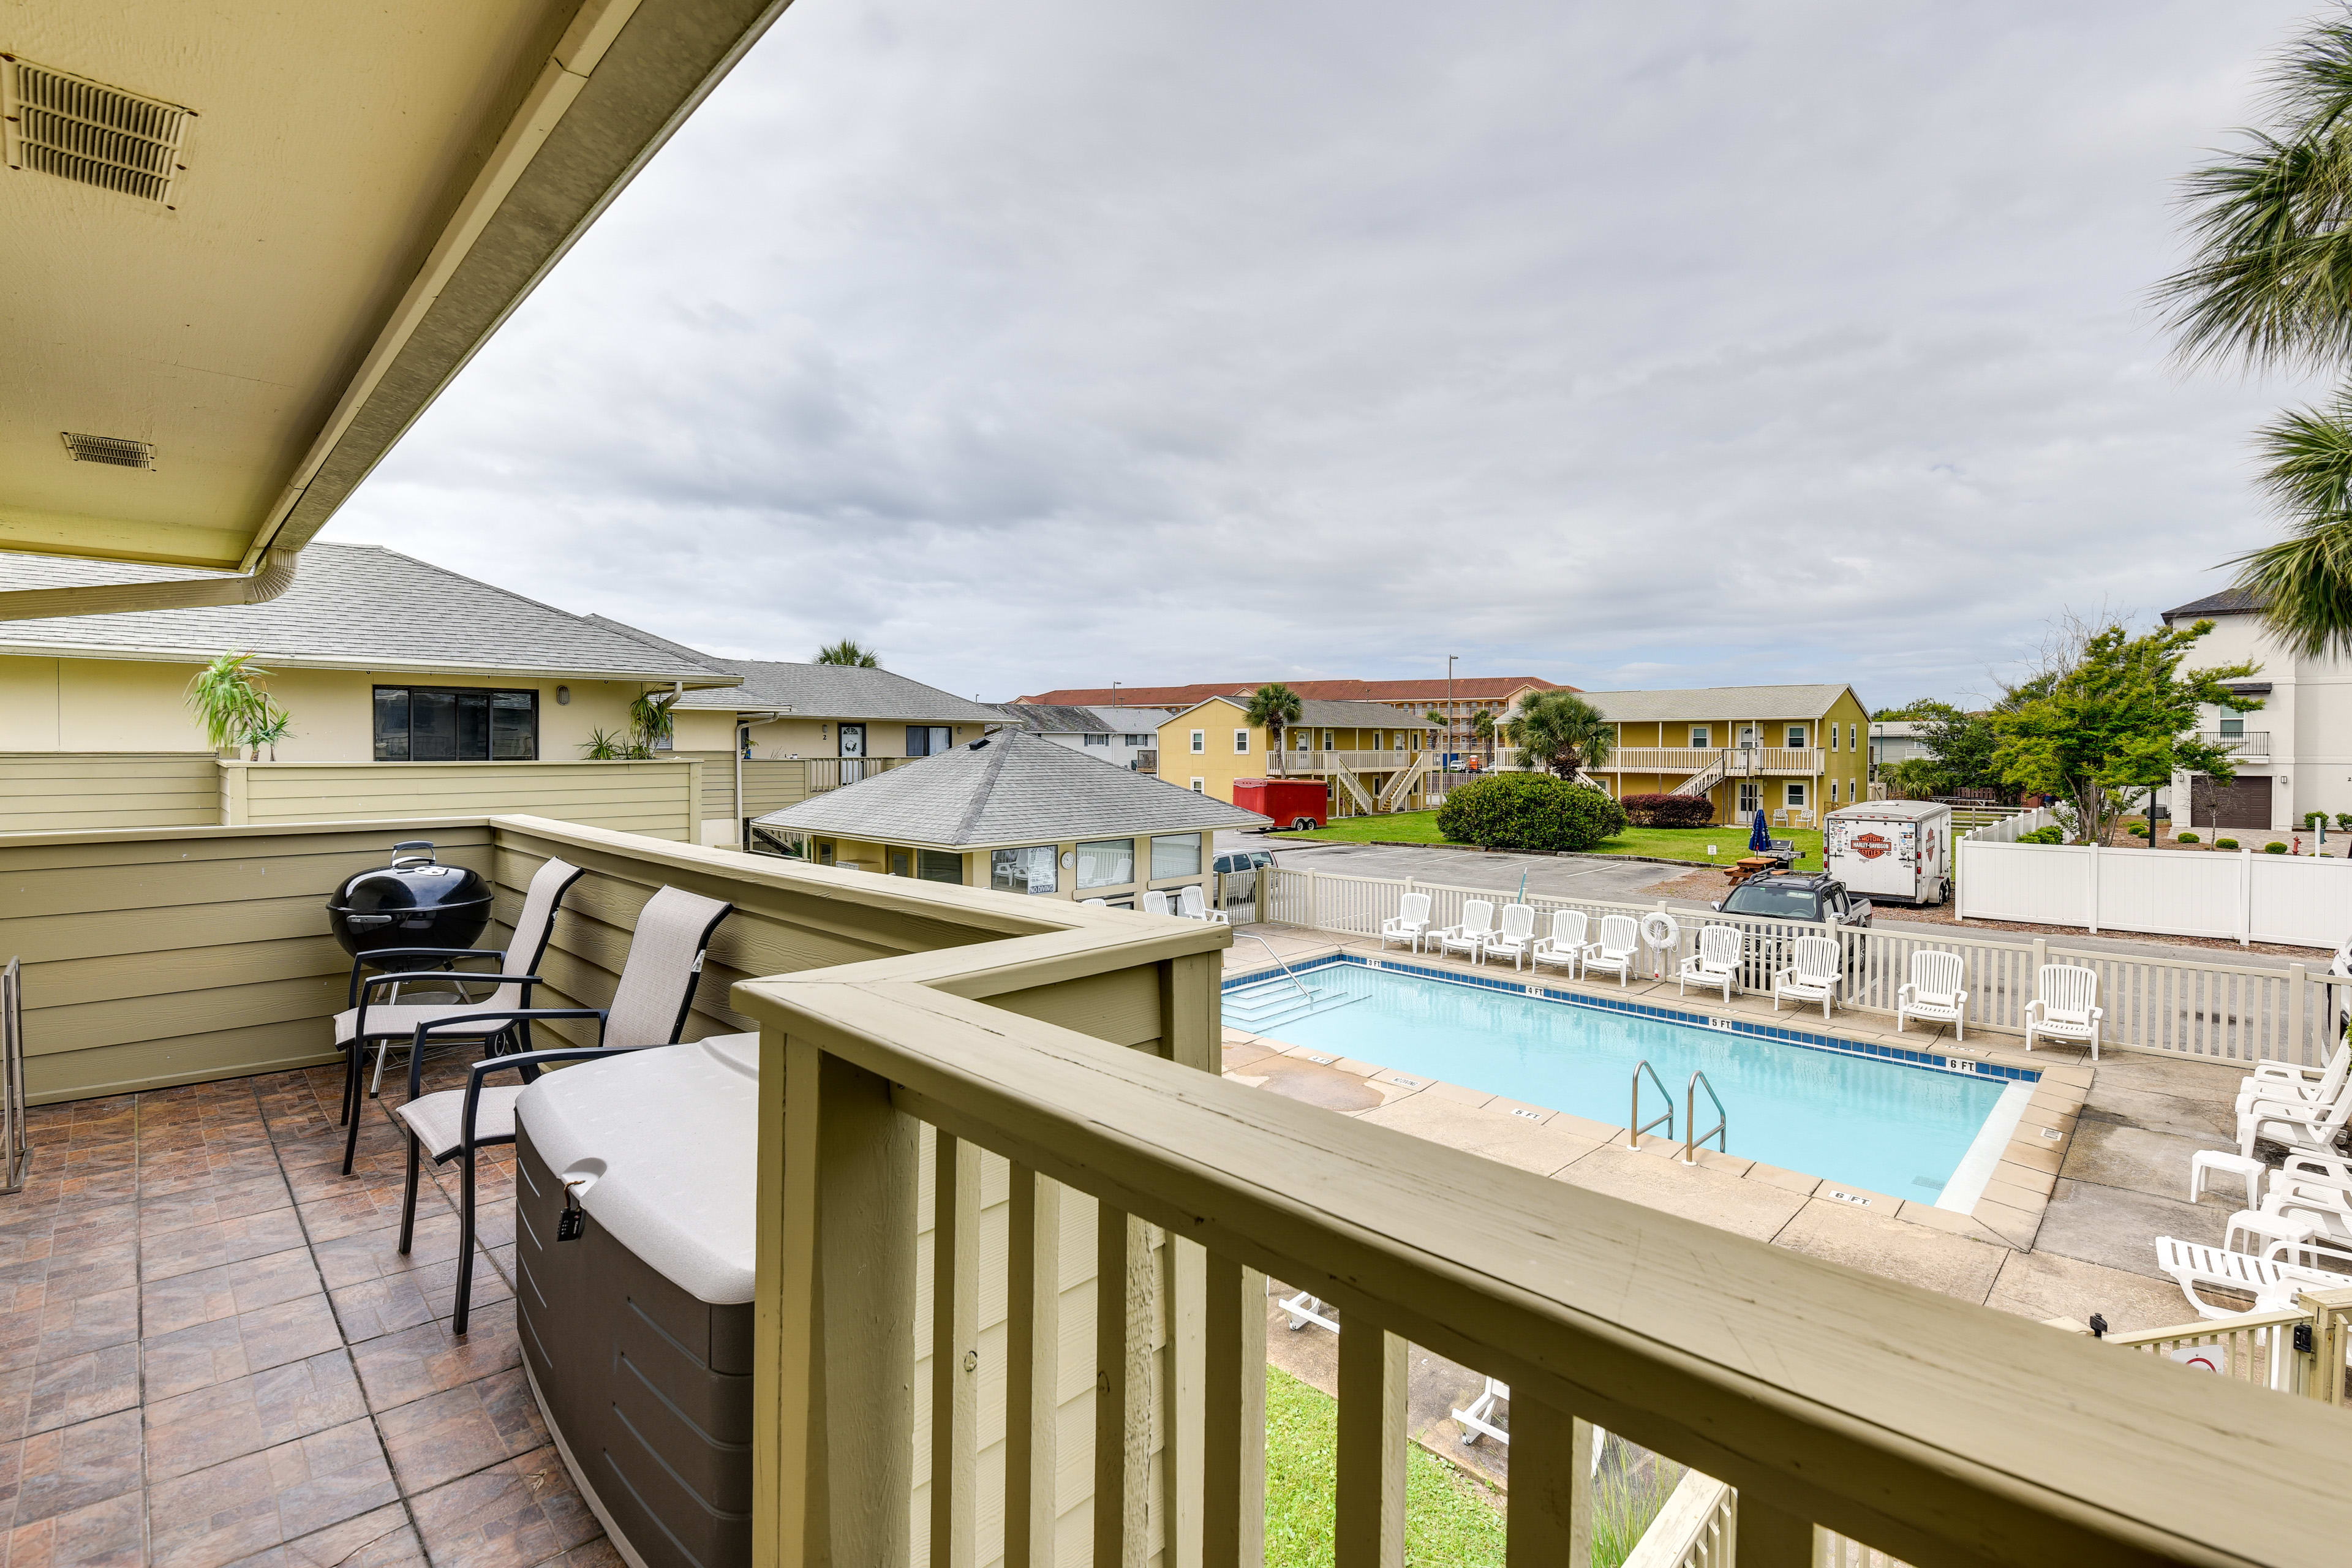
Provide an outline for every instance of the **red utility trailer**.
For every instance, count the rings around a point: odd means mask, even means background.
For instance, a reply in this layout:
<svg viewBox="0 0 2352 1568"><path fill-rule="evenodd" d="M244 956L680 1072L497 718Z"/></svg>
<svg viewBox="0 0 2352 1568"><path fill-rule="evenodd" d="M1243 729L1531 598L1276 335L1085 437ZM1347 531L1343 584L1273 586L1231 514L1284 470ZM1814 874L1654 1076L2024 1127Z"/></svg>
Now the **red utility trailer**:
<svg viewBox="0 0 2352 1568"><path fill-rule="evenodd" d="M1234 783L1234 805L1271 817L1277 826L1301 829L1328 826L1328 785L1315 780L1275 779L1239 779Z"/></svg>

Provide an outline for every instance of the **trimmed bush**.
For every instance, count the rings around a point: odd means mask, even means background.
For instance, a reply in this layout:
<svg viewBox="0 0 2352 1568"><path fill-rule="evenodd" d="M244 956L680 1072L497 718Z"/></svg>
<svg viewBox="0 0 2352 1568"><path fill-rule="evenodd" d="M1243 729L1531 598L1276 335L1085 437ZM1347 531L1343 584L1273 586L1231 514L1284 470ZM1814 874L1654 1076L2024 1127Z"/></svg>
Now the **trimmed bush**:
<svg viewBox="0 0 2352 1568"><path fill-rule="evenodd" d="M1671 794L1638 794L1624 796L1621 803L1631 826L1649 827L1705 827L1714 823L1714 803L1708 797Z"/></svg>
<svg viewBox="0 0 2352 1568"><path fill-rule="evenodd" d="M1623 831L1629 821L1622 805L1601 792L1547 774L1507 772L1453 788L1437 813L1436 825L1444 839L1492 848L1543 852L1588 850Z"/></svg>
<svg viewBox="0 0 2352 1568"><path fill-rule="evenodd" d="M2352 813L2336 815L2334 823L2340 830L2352 831Z"/></svg>
<svg viewBox="0 0 2352 1568"><path fill-rule="evenodd" d="M2283 842L2273 841L2265 845L2263 853L2282 856L2288 853L2288 846Z"/></svg>
<svg viewBox="0 0 2352 1568"><path fill-rule="evenodd" d="M2126 826L2126 832L2131 836L2136 837L2146 838L2149 836L2149 829L2146 824L2135 823Z"/></svg>
<svg viewBox="0 0 2352 1568"><path fill-rule="evenodd" d="M2241 847L2239 841L2232 837L2219 837L2214 842L2214 848L2224 850L2235 850Z"/></svg>
<svg viewBox="0 0 2352 1568"><path fill-rule="evenodd" d="M2064 841L2064 832L2061 827L2052 825L2021 835L2015 842L2046 845L2059 845Z"/></svg>
<svg viewBox="0 0 2352 1568"><path fill-rule="evenodd" d="M2315 810L2305 813L2302 825L2307 831L2329 822L2328 814L2321 811Z"/></svg>
<svg viewBox="0 0 2352 1568"><path fill-rule="evenodd" d="M2182 844L2197 844L2201 842L2200 836L2193 832L2183 832L2176 836L2176 842Z"/></svg>

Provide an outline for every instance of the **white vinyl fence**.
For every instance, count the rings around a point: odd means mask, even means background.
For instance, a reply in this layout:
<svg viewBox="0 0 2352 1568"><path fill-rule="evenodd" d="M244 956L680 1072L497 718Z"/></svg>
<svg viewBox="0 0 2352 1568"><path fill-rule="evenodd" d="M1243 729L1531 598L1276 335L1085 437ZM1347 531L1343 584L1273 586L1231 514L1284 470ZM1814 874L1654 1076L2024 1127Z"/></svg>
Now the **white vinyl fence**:
<svg viewBox="0 0 2352 1568"><path fill-rule="evenodd" d="M2040 939L2026 942L1903 933L1670 909L1664 902L1629 903L1531 894L1524 900L1538 911L1538 935L1549 933L1551 910L1581 910L1596 923L1605 914L1671 913L1680 929L1674 946L1645 956L1650 973L1670 977L1695 948L1703 924L1730 924L1746 933L1742 987L1769 993L1772 970L1786 963L1795 937L1827 934L1838 939L1846 957L1839 1000L1847 1008L1891 1015L1915 952L1957 952L1965 963L1968 1025L2022 1034L2024 1005L2033 998L2037 969L2044 963L2077 964L2098 972L2104 1044L2238 1063L2268 1058L2321 1066L2333 1037L2334 990L2352 1000L2352 982L2328 986L2324 967L2257 968L2074 949ZM1430 894L1433 924L1456 924L1465 900L1515 901L1509 891L1271 868L1261 874L1264 920L1349 935L1375 938L1407 890Z"/></svg>
<svg viewBox="0 0 2352 1568"><path fill-rule="evenodd" d="M2081 927L2092 931L2144 931L2334 949L2352 933L2352 860L2210 851L2000 843L1973 834L1958 842L1958 912L1961 917Z"/></svg>

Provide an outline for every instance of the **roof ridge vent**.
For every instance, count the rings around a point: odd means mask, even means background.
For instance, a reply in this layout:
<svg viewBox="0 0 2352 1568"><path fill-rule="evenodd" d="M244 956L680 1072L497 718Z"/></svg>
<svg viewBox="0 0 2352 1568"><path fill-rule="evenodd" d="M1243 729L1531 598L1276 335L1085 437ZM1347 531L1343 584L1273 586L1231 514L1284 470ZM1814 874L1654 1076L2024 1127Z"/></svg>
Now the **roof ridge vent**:
<svg viewBox="0 0 2352 1568"><path fill-rule="evenodd" d="M61 431L63 443L74 460L146 469L153 469L156 448L152 444L130 438L106 437Z"/></svg>
<svg viewBox="0 0 2352 1568"><path fill-rule="evenodd" d="M0 111L5 113L5 147L8 166L47 174L170 206L187 121L196 117L193 110L8 56L0 56Z"/></svg>

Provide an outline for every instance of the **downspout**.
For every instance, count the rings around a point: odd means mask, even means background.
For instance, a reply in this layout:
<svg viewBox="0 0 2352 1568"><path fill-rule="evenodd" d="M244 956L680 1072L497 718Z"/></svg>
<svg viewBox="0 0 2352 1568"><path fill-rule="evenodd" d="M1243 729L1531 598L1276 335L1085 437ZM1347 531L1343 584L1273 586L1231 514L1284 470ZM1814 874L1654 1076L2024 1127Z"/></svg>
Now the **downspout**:
<svg viewBox="0 0 2352 1568"><path fill-rule="evenodd" d="M294 584L298 561L297 552L274 550L264 552L254 574L116 584L100 584L0 592L0 621L265 603L283 595Z"/></svg>

